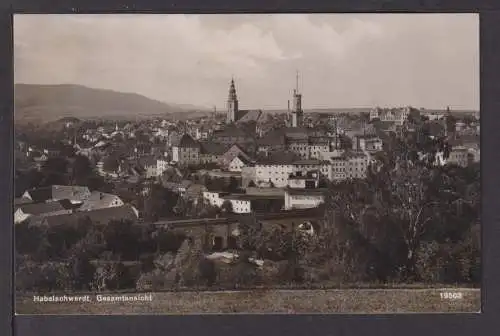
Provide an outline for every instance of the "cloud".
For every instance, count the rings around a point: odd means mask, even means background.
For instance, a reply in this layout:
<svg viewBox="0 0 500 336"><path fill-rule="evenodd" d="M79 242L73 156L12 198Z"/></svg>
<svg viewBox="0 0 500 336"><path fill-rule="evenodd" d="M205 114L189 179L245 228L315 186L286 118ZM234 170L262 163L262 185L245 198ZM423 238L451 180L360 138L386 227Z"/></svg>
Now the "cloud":
<svg viewBox="0 0 500 336"><path fill-rule="evenodd" d="M409 104L430 107L452 106L477 109L479 103L478 19L476 15L413 14L409 15L383 14L281 14L270 15L16 15L14 19L15 82L36 83L71 83L143 94L163 101L223 107L230 76L235 75L242 107L269 108L286 107L296 70L300 70L302 75L301 87L306 107L326 106L337 107Z"/></svg>

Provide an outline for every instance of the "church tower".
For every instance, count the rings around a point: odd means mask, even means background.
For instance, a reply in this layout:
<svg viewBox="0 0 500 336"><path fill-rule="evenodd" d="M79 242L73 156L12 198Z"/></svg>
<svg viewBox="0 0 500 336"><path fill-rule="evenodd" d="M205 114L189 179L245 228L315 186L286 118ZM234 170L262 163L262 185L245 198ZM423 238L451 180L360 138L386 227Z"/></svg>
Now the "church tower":
<svg viewBox="0 0 500 336"><path fill-rule="evenodd" d="M293 92L293 101L291 115L292 113L292 127L302 127L303 121L302 99L302 94L300 94L298 89L299 83L299 74L297 71L296 76L296 87Z"/></svg>
<svg viewBox="0 0 500 336"><path fill-rule="evenodd" d="M228 98L227 103L227 119L226 121L228 124L236 121L236 119L238 111L238 101L234 82L234 78L232 78L231 81L230 85Z"/></svg>

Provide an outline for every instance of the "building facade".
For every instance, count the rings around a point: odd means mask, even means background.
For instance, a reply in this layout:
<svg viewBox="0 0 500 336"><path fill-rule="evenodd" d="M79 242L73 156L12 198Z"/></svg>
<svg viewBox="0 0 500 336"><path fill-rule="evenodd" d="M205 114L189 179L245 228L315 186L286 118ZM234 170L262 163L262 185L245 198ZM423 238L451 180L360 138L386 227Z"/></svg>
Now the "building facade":
<svg viewBox="0 0 500 336"><path fill-rule="evenodd" d="M184 165L195 164L199 164L200 160L200 146L189 134L184 134L176 144L172 148L172 161L179 164Z"/></svg>

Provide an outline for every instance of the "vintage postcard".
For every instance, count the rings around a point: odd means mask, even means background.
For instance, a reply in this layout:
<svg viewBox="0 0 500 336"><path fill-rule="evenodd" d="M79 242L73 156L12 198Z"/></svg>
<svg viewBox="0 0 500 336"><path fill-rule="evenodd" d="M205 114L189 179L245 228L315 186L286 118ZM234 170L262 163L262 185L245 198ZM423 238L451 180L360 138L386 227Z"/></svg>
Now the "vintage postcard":
<svg viewBox="0 0 500 336"><path fill-rule="evenodd" d="M479 20L476 14L411 14L65 15L26 15L14 15L15 123L15 195L14 201L16 314L86 314L355 313L480 312L481 255L480 130L479 95Z"/></svg>

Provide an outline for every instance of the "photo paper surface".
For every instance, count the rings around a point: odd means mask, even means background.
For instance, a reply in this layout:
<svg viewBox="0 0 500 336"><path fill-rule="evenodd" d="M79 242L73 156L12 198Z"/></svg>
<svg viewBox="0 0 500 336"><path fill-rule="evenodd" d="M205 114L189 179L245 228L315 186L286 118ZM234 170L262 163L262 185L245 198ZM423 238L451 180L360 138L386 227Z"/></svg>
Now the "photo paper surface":
<svg viewBox="0 0 500 336"><path fill-rule="evenodd" d="M14 16L15 135L15 192L14 201L16 314L248 314L437 313L480 312L481 245L480 124L479 101L479 20L477 14L358 14L68 15L18 15Z"/></svg>

